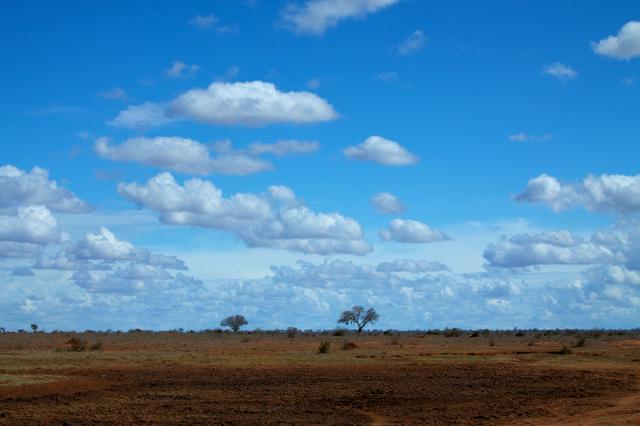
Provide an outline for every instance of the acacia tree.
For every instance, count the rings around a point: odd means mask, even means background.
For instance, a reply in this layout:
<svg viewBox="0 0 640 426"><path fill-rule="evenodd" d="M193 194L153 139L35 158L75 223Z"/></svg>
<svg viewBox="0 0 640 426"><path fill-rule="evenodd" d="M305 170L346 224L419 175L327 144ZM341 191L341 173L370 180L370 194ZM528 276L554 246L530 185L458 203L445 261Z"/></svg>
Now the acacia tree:
<svg viewBox="0 0 640 426"><path fill-rule="evenodd" d="M241 326L249 324L248 323L244 316L240 315L233 315L228 317L221 321L220 325L224 327L228 327L235 332L239 330Z"/></svg>
<svg viewBox="0 0 640 426"><path fill-rule="evenodd" d="M338 320L338 323L351 324L355 324L357 327L357 332L361 333L365 326L371 323L371 324L375 322L379 319L379 315L372 307L365 311L365 308L359 305L355 305L351 310L347 310L343 312Z"/></svg>

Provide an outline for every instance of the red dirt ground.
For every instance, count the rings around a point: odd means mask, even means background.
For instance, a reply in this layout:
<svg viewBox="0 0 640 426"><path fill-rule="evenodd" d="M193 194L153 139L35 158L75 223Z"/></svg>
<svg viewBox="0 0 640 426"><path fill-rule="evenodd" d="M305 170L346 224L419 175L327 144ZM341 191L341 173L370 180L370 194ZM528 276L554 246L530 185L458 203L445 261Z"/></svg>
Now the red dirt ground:
<svg viewBox="0 0 640 426"><path fill-rule="evenodd" d="M496 349L461 340L448 344L428 339L411 339L399 345L378 341L357 340L359 349L348 351L333 350L329 355L316 355L317 339L291 341L265 338L248 342L238 340L204 348L190 342L188 350L163 352L167 357L157 358L150 352L121 350L115 342L100 353L64 353L20 350L0 353L0 425L69 424L414 424L437 425L524 424L640 424L640 363L634 358L637 348L623 342L600 343L587 350L567 355L549 355L543 342L528 351L516 342L505 343ZM50 377L49 381L22 385L1 385L2 375Z"/></svg>

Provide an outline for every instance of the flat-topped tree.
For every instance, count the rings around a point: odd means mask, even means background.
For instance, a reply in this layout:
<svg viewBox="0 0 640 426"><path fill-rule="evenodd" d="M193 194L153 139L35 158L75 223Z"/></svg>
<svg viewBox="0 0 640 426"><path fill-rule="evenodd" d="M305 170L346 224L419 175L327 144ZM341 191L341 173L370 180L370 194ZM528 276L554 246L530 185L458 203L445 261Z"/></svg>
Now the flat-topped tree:
<svg viewBox="0 0 640 426"><path fill-rule="evenodd" d="M359 305L355 305L351 310L344 311L338 320L338 323L351 324L355 324L357 327L357 332L361 333L365 326L371 323L371 324L375 322L379 319L379 315L372 307L365 311L365 308Z"/></svg>
<svg viewBox="0 0 640 426"><path fill-rule="evenodd" d="M248 323L244 316L240 315L233 315L228 317L221 321L220 325L224 327L229 327L232 331L237 332L241 326L249 324Z"/></svg>

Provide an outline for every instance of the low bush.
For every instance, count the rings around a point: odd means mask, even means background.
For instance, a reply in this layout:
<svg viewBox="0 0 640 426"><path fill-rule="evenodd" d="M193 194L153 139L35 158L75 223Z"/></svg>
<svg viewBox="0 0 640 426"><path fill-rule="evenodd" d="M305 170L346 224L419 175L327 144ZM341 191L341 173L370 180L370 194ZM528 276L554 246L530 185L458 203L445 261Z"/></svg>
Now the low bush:
<svg viewBox="0 0 640 426"><path fill-rule="evenodd" d="M103 349L103 345L102 342L98 341L94 343L89 347L89 350L94 351L99 351Z"/></svg>
<svg viewBox="0 0 640 426"><path fill-rule="evenodd" d="M318 353L321 354L328 354L330 350L330 348L331 342L327 341L321 341L318 349Z"/></svg>
<svg viewBox="0 0 640 426"><path fill-rule="evenodd" d="M75 338L73 338L66 342L69 346L69 351L77 352L81 352L86 350L88 345L86 341L82 339L73 337Z"/></svg>
<svg viewBox="0 0 640 426"><path fill-rule="evenodd" d="M342 350L348 351L352 350L359 349L358 345L353 342L351 342L347 340L343 341Z"/></svg>
<svg viewBox="0 0 640 426"><path fill-rule="evenodd" d="M294 327L288 327L286 331L286 336L289 338L295 338L298 332L298 329Z"/></svg>
<svg viewBox="0 0 640 426"><path fill-rule="evenodd" d="M586 339L583 337L582 337L576 341L573 345L574 348L577 348L584 347L586 343Z"/></svg>
<svg viewBox="0 0 640 426"><path fill-rule="evenodd" d="M348 330L346 330L342 328L337 328L339 329L335 329L333 333L333 336L345 336L347 331Z"/></svg>
<svg viewBox="0 0 640 426"><path fill-rule="evenodd" d="M462 336L463 332L461 329L457 328L446 328L443 333L444 336L447 337L458 337Z"/></svg>

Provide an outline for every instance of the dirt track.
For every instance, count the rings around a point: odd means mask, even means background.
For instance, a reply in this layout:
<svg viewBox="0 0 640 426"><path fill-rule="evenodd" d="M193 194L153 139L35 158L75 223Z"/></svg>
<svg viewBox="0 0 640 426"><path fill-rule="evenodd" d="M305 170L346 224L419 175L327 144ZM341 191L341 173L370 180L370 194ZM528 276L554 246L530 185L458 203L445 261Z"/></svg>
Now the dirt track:
<svg viewBox="0 0 640 426"><path fill-rule="evenodd" d="M18 374L25 379L32 375L44 378L41 383L18 386L0 386L0 424L14 425L29 424L416 424L565 424L573 421L577 424L636 424L640 417L638 369L621 368L611 363L572 365L568 357L562 358L564 364L552 365L526 360L502 362L487 360L453 362L442 359L437 362L418 362L425 356L399 358L405 348L396 348L388 359L366 364L353 364L373 349L361 349L324 356L311 354L321 361L304 365L277 362L262 366L200 362L140 361L127 366L120 362L125 353L102 353L98 356L110 360L105 367L100 367L100 358L92 359L90 355L72 354L75 367L53 368L21 368ZM258 343L246 353L266 352L264 345ZM184 357L191 359L202 354L186 353ZM3 370L0 374L17 374L15 370ZM90 365L83 368L83 355Z"/></svg>

